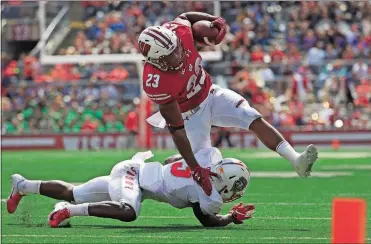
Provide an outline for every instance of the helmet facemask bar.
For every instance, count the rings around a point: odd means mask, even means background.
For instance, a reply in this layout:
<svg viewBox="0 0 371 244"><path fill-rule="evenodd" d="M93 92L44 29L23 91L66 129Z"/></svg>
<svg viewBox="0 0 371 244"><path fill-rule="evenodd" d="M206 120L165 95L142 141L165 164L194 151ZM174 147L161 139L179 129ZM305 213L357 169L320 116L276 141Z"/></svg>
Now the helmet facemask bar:
<svg viewBox="0 0 371 244"><path fill-rule="evenodd" d="M226 203L234 201L242 197L244 194L247 188L247 183L248 185L247 179L243 177L241 177L236 181L235 181L233 186L230 192L233 192L232 196L228 198L223 198L223 202ZM227 185L225 185L218 193L223 196L223 192L226 193L228 193Z"/></svg>

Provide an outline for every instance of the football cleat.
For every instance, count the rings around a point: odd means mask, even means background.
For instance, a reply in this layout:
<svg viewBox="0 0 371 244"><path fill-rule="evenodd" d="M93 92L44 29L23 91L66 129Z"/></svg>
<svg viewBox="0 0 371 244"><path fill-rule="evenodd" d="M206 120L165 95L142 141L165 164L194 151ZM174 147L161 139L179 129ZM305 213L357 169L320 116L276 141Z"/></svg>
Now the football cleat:
<svg viewBox="0 0 371 244"><path fill-rule="evenodd" d="M49 214L48 219L49 225L53 228L61 227L67 225L70 216L70 212L68 208L66 207L68 204L69 203L62 202L55 204L55 209Z"/></svg>
<svg viewBox="0 0 371 244"><path fill-rule="evenodd" d="M318 158L318 152L316 147L312 144L308 146L307 146L306 150L302 153L296 161L294 166L297 173L300 177L307 177L311 175L311 172L313 164L315 163Z"/></svg>
<svg viewBox="0 0 371 244"><path fill-rule="evenodd" d="M25 194L19 191L18 187L19 183L23 182L25 179L24 177L18 174L14 174L11 176L12 180L12 188L11 193L7 200L6 205L7 203L7 212L11 214L15 212L23 196L25 196Z"/></svg>

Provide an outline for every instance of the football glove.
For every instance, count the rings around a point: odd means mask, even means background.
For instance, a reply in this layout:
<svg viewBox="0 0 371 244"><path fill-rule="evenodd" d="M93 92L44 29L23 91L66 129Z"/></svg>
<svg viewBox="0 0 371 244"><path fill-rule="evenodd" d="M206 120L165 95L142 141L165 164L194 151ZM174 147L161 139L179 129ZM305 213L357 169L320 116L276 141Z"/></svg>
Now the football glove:
<svg viewBox="0 0 371 244"><path fill-rule="evenodd" d="M216 27L219 31L218 35L216 36L215 43L216 45L220 43L224 38L227 32L227 28L226 23L224 19L220 17L218 17L213 21L211 23L211 27Z"/></svg>
<svg viewBox="0 0 371 244"><path fill-rule="evenodd" d="M244 205L243 205L241 201L240 203L232 207L232 208L229 212L233 217L235 221L233 222L236 224L242 224L243 222L243 220L252 218L253 213L254 215L255 210L255 206L250 204Z"/></svg>
<svg viewBox="0 0 371 244"><path fill-rule="evenodd" d="M199 184L206 194L206 195L210 196L212 192L212 189L211 176L215 176L216 178L218 175L216 173L212 172L208 169L197 166L192 172L193 179Z"/></svg>

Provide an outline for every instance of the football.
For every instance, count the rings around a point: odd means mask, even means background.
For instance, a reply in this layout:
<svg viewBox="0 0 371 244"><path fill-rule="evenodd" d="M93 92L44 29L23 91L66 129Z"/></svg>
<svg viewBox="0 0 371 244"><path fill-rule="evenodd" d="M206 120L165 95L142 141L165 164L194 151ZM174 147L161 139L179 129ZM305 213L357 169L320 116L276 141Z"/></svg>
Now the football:
<svg viewBox="0 0 371 244"><path fill-rule="evenodd" d="M215 27L211 27L211 22L209 21L203 20L197 22L192 25L192 29L194 40L198 43L205 45L215 45L215 41L217 34L218 36L219 30Z"/></svg>

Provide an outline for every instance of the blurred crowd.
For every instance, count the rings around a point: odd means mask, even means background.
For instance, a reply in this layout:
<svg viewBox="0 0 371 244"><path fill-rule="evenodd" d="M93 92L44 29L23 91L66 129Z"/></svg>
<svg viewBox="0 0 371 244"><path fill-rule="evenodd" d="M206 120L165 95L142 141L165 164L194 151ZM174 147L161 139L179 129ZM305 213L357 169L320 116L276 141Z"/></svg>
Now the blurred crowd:
<svg viewBox="0 0 371 244"><path fill-rule="evenodd" d="M227 36L220 46L224 59L220 62L203 62L206 69L214 78L214 82L221 83L242 95L268 119L276 126L282 128L291 128L296 125L311 129L315 126L340 128L346 126L371 128L371 69L369 61L371 57L371 3L366 1L330 2L221 2L221 14L229 24ZM126 129L125 123L132 105L125 105L126 101L121 95L129 92L123 85L128 80L138 77L135 65L101 65L85 64L73 65L65 64L52 67L42 67L36 57L24 54L16 61L2 54L2 92L3 133L30 132L39 130L72 132L84 130L92 123L95 131L121 131ZM187 11L197 11L213 13L214 2L173 1L143 2L109 0L107 1L81 1L85 13L81 17L85 27L83 31L78 32L72 46L58 50L59 55L89 54L138 53L136 41L139 34L147 26L160 25ZM201 51L209 51L215 47L200 47ZM134 90L139 91L138 81Z"/></svg>
<svg viewBox="0 0 371 244"><path fill-rule="evenodd" d="M118 97L123 87L112 84L106 85L97 85L93 83L89 83L85 86L74 83L70 85L59 84L50 84L46 83L35 86L25 83L18 84L12 83L6 90L6 94L1 96L2 112L2 133L16 133L59 132L91 132L95 131L102 132L111 132L136 131L137 121L136 123L137 116L135 104L123 101Z"/></svg>

